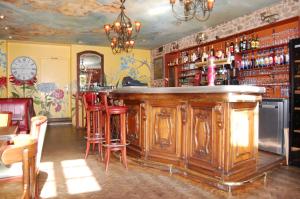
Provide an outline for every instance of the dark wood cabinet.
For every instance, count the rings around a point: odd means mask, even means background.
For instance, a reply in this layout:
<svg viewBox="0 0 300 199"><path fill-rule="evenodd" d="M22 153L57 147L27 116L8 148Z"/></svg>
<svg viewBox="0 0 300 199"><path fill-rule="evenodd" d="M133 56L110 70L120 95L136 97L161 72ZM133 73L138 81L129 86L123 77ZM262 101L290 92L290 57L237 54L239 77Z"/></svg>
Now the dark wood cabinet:
<svg viewBox="0 0 300 199"><path fill-rule="evenodd" d="M289 134L290 152L289 160L290 164L300 166L300 110L300 38L293 40L289 43L290 53L290 80L291 84L290 93L290 130Z"/></svg>

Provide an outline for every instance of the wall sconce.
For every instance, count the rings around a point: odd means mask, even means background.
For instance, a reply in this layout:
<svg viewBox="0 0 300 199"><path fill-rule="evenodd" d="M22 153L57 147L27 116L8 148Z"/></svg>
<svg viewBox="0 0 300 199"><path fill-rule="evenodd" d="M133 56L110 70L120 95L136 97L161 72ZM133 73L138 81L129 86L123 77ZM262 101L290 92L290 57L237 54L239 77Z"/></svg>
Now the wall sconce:
<svg viewBox="0 0 300 199"><path fill-rule="evenodd" d="M268 23L272 23L276 22L279 18L279 14L275 13L271 13L270 11L265 11L264 13L263 11L260 15L261 17L261 21L264 22Z"/></svg>
<svg viewBox="0 0 300 199"><path fill-rule="evenodd" d="M205 34L200 32L199 34L198 32L195 38L196 43L199 44L200 44L207 39L207 35L205 35Z"/></svg>

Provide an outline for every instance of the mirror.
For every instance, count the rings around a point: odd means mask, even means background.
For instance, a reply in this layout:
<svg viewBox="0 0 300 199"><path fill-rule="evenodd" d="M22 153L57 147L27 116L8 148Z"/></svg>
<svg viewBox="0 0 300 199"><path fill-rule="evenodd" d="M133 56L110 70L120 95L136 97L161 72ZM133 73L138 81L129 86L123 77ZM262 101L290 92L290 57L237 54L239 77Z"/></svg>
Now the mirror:
<svg viewBox="0 0 300 199"><path fill-rule="evenodd" d="M95 51L84 51L77 54L77 83L78 91L81 92L88 91L92 91L100 87L104 86L104 64L103 55Z"/></svg>

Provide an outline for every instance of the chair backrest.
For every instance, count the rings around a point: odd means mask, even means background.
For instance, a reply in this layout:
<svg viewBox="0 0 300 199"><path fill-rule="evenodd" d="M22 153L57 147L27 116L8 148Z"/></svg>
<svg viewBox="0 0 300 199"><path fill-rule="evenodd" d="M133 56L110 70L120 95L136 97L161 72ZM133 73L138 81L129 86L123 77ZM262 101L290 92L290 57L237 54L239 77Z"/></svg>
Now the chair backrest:
<svg viewBox="0 0 300 199"><path fill-rule="evenodd" d="M91 105L95 105L95 103L97 100L97 94L93 92L87 92L83 94L83 103L85 108L86 108Z"/></svg>
<svg viewBox="0 0 300 199"><path fill-rule="evenodd" d="M1 111L0 114L0 127L4 127L11 126L12 124L12 112L6 111Z"/></svg>
<svg viewBox="0 0 300 199"><path fill-rule="evenodd" d="M106 92L99 92L98 96L99 95L101 105L105 108L106 112L107 113L108 113L107 109L108 111L108 102L107 97L108 99L108 93Z"/></svg>
<svg viewBox="0 0 300 199"><path fill-rule="evenodd" d="M21 145L10 145L6 147L6 148L1 155L1 161L6 165L8 165L19 162L22 162L23 170L23 192L22 199L27 199L31 198L35 195L36 181L36 163L35 165L37 150L37 143L38 142L34 141L27 144Z"/></svg>
<svg viewBox="0 0 300 199"><path fill-rule="evenodd" d="M36 162L36 167L37 171L38 171L41 160L43 147L44 140L46 132L47 126L47 117L45 116L36 116L31 119L31 129L30 134L37 139L38 144Z"/></svg>

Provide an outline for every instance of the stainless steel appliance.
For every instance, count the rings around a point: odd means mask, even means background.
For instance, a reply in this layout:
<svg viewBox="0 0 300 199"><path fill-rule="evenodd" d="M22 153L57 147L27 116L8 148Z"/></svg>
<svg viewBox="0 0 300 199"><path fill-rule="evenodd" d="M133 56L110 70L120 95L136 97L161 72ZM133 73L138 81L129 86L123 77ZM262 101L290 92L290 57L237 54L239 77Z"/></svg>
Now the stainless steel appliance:
<svg viewBox="0 0 300 199"><path fill-rule="evenodd" d="M284 128L288 128L288 100L286 99L264 99L260 105L259 116L259 149L262 150L282 155L284 154Z"/></svg>

